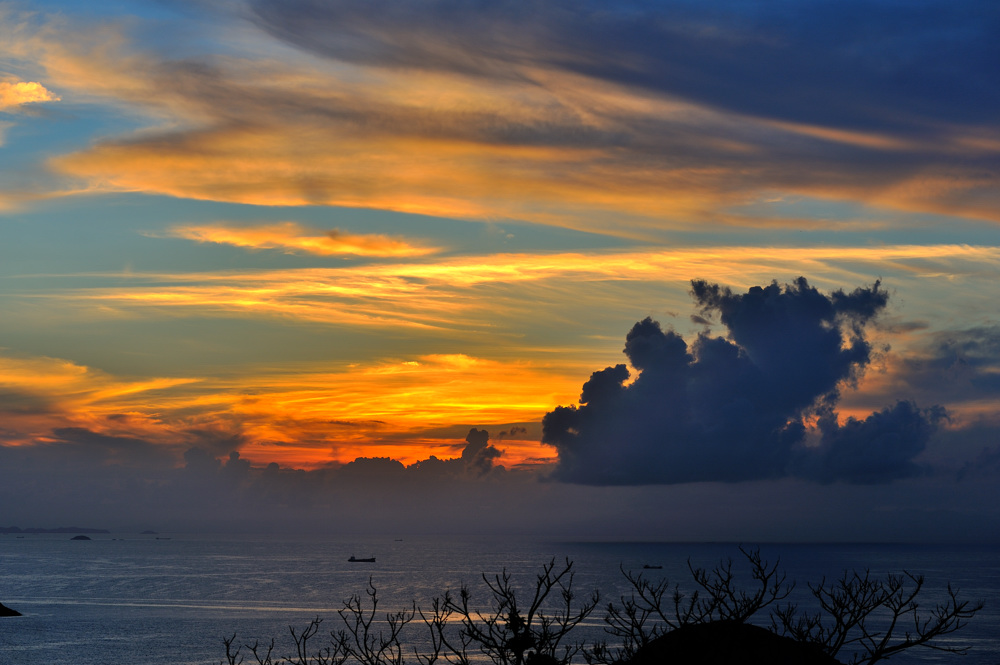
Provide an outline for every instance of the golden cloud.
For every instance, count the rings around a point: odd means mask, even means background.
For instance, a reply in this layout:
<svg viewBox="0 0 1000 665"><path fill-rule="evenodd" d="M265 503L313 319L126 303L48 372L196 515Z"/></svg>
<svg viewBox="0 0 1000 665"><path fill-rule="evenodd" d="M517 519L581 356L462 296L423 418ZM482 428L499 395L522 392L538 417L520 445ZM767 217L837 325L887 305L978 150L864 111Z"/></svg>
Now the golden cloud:
<svg viewBox="0 0 1000 665"><path fill-rule="evenodd" d="M0 109L8 111L26 104L50 101L59 101L60 97L54 94L37 82L18 82L0 81Z"/></svg>
<svg viewBox="0 0 1000 665"><path fill-rule="evenodd" d="M527 348L518 338L558 321L573 321L585 327L598 311L602 320L624 320L625 324L646 315L649 301L676 313L691 309L686 287L692 276L738 287L807 275L818 288L833 289L882 277L895 288L920 291L927 297L909 305L908 316L947 320L958 317L964 304L947 293L958 284L1000 278L1000 248L959 245L897 246L742 247L680 248L650 250L503 254L444 258L433 262L407 261L320 268L189 273L130 273L124 282L120 273L106 275L109 286L77 287L72 275L66 288L20 298L51 301L49 325L61 325L62 319L77 321L202 317L242 317L374 330L406 329L413 339L445 336L480 350L492 345L494 351L534 358L539 349ZM574 345L562 330L560 345ZM569 351L547 347L546 353Z"/></svg>
<svg viewBox="0 0 1000 665"><path fill-rule="evenodd" d="M380 234L351 234L335 229L319 235L306 229L294 222L281 222L276 224L248 227L225 225L195 225L174 227L172 235L205 243L225 244L252 249L279 249L289 252L302 252L324 256L335 256L352 255L370 257L407 257L428 255L440 251L435 248L421 246Z"/></svg>
<svg viewBox="0 0 1000 665"><path fill-rule="evenodd" d="M45 357L13 358L0 356L0 387L11 391L42 395L51 398L54 403L81 407L94 408L99 402L190 383L191 379L154 379L139 381L121 381L99 371L65 360Z"/></svg>
<svg viewBox="0 0 1000 665"><path fill-rule="evenodd" d="M447 354L347 366L333 371L246 376L229 381L219 390L232 398L231 412L243 425L243 432L253 443L243 450L255 461L278 461L284 446L298 446L310 456L309 466L333 461L348 462L359 456L390 456L407 464L426 458L431 452L447 458L453 456L455 440L420 436L422 431L465 423L481 427L504 423L538 421L555 404L575 400L580 376L563 368L523 361L498 361L458 354ZM537 444L522 446L525 455L548 457L552 451ZM522 454L511 454L510 463L520 463ZM523 385L533 385L531 394L524 394Z"/></svg>
<svg viewBox="0 0 1000 665"><path fill-rule="evenodd" d="M195 379L179 378L155 378L127 381L67 360L47 357L22 357L16 358L0 356L0 408L4 413L6 444L25 444L46 439L54 427L84 427L113 434L121 434L118 423L107 420L112 415L147 411L147 417L135 420L128 433L135 433L138 422L154 415L155 409L144 409L144 405L155 402L157 397L176 388L194 383Z"/></svg>

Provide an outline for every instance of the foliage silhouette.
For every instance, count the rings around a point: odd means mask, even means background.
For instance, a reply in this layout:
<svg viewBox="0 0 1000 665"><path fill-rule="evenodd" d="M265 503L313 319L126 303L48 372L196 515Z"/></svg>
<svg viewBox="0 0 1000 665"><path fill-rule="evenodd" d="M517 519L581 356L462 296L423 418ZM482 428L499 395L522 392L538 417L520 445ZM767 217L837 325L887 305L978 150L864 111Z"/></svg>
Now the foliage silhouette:
<svg viewBox="0 0 1000 665"><path fill-rule="evenodd" d="M274 659L275 639L266 644L237 644L236 635L223 640L226 659L219 665L241 665L250 656L256 665L406 665L410 650L417 665L469 665L474 661L505 665L568 665L578 656L589 665L625 665L675 630L696 625L729 626L747 623L767 613L768 629L777 635L807 645L831 659L847 656L849 665L870 665L916 647L961 654L967 649L940 640L965 626L984 605L961 598L948 584L945 600L922 612L917 599L924 587L924 577L906 572L879 577L849 571L836 581L807 585L820 610L814 613L784 602L795 588L778 566L762 558L758 549L739 548L753 582L745 589L737 585L733 559L724 560L710 570L687 564L695 587L689 595L665 579L655 581L621 568L632 590L605 607L604 630L614 643L599 640L586 644L569 640L570 633L591 616L600 601L596 590L579 599L573 589L574 577L572 561L557 565L555 559L544 565L526 595L520 595L506 569L494 576L481 575L488 592L487 606L477 610L470 587L463 585L456 595L448 589L425 609L412 602L409 608L378 615L379 595L371 577L364 595L350 596L338 612L343 628L330 632L329 643L311 650L309 641L318 634L322 619L317 617L299 632L289 628L296 653ZM418 616L426 631L424 649L404 647L403 632Z"/></svg>

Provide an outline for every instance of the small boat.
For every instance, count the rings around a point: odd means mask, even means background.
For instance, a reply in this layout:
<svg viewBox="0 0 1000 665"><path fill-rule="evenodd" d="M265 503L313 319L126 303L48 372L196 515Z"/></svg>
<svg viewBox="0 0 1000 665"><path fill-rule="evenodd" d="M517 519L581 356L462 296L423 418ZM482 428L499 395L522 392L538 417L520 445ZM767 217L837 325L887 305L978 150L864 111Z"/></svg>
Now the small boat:
<svg viewBox="0 0 1000 665"><path fill-rule="evenodd" d="M649 570L656 569L661 569L664 567L661 565L654 565L646 564L642 567L645 569L651 569Z"/></svg>
<svg viewBox="0 0 1000 665"><path fill-rule="evenodd" d="M367 558L357 558L352 555L348 560L348 562L361 563L373 563L376 561L375 557Z"/></svg>

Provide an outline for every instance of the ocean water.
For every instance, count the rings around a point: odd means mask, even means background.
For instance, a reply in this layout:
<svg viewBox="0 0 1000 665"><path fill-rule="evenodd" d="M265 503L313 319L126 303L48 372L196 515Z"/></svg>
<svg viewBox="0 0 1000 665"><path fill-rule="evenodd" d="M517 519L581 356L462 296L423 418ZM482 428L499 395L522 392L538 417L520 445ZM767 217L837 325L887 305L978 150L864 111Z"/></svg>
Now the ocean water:
<svg viewBox="0 0 1000 665"><path fill-rule="evenodd" d="M640 572L645 564L663 566L643 573L654 580L664 577L686 589L693 589L687 563L708 568L731 556L739 573L741 556L735 544L552 543L490 538L361 538L166 534L160 537L123 534L95 535L91 541L72 541L68 535L0 535L0 601L25 615L0 621L0 665L214 665L224 660L223 638L237 634L237 643L277 640L275 655L292 655L289 625L301 630L316 616L325 620L314 644L339 627L337 611L351 594L364 593L370 578L379 593L379 614L417 604L427 608L432 598L466 583L472 591L472 604L486 607L488 599L481 575L510 571L518 584L529 584L545 562L573 560L574 586L582 595L597 588L605 605L629 590L620 568ZM965 657L922 649L907 651L891 662L1000 665L1000 546L767 544L760 547L761 555L774 562L797 584L794 598L805 605L809 602L807 583L840 576L844 570L870 570L873 575L909 570L926 576L921 608L942 600L947 581L965 598L981 600L987 605L965 628L949 637L950 644L972 647ZM600 609L577 632L578 639L602 639L604 626ZM422 643L422 625L413 622L404 637L417 647ZM351 555L378 558L375 564L347 562Z"/></svg>

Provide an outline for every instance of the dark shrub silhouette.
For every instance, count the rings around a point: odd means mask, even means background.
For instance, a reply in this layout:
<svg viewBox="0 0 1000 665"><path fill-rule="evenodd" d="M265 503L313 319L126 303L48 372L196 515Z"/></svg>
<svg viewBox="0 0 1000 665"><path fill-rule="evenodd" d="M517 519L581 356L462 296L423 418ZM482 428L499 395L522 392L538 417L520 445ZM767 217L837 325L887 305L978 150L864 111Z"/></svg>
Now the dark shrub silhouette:
<svg viewBox="0 0 1000 665"><path fill-rule="evenodd" d="M761 627L732 620L684 625L667 633L645 645L627 662L631 665L660 665L664 663L675 663L687 665L731 665L735 663L742 665L839 665L840 661L825 653L818 645L800 642L786 636L781 636Z"/></svg>

